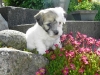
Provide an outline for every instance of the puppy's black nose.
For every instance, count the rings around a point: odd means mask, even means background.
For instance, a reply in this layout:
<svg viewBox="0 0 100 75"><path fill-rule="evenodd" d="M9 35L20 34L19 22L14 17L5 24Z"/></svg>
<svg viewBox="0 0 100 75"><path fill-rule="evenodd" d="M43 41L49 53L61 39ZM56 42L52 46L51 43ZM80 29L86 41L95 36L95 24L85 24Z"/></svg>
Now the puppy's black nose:
<svg viewBox="0 0 100 75"><path fill-rule="evenodd" d="M54 32L55 35L58 35L58 31L56 29Z"/></svg>

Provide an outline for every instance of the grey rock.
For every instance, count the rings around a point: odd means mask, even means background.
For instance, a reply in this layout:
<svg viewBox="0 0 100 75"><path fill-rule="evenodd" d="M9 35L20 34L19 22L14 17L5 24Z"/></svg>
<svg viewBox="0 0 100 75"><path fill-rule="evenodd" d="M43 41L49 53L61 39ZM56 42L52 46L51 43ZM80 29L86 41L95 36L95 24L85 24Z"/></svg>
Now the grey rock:
<svg viewBox="0 0 100 75"><path fill-rule="evenodd" d="M9 48L0 48L0 75L35 75L36 71L40 68L44 67L48 64L48 60L44 57L41 55L39 55L28 52L18 50Z"/></svg>
<svg viewBox="0 0 100 75"><path fill-rule="evenodd" d="M8 47L12 47L18 49L25 49L26 47L26 43L25 34L19 31L13 30L4 30L0 31L0 42L3 46L4 45Z"/></svg>
<svg viewBox="0 0 100 75"><path fill-rule="evenodd" d="M2 16L0 13L0 32L1 30L10 29L8 27L8 23L6 21Z"/></svg>

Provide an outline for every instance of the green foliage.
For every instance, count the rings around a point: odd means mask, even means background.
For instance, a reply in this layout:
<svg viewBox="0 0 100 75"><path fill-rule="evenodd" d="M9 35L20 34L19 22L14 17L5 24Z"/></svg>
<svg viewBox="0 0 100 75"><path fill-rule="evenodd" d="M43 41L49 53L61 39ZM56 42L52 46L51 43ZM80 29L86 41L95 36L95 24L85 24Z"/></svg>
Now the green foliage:
<svg viewBox="0 0 100 75"><path fill-rule="evenodd" d="M32 8L37 9L42 9L43 7L43 0L4 0L5 5L8 6L14 6L27 8L31 8L34 9Z"/></svg>
<svg viewBox="0 0 100 75"><path fill-rule="evenodd" d="M89 0L85 0L83 1L78 3L78 5L74 6L75 10L91 10L95 7L94 6L93 2L87 1Z"/></svg>
<svg viewBox="0 0 100 75"><path fill-rule="evenodd" d="M69 5L68 12L71 12L77 10L91 10L95 7L94 6L93 2L91 2L87 0L82 0L82 2L78 2L77 0L71 0L70 4Z"/></svg>
<svg viewBox="0 0 100 75"><path fill-rule="evenodd" d="M3 0L4 4L7 6L20 6L22 4L23 0Z"/></svg>
<svg viewBox="0 0 100 75"><path fill-rule="evenodd" d="M71 11L82 10L98 10L98 13L96 14L95 21L100 21L100 3L97 2L93 3L95 2L90 2L85 0L81 0L83 1L78 3L76 0L71 0L70 5L69 3L68 13L73 12Z"/></svg>
<svg viewBox="0 0 100 75"><path fill-rule="evenodd" d="M75 10L74 6L77 5L77 1L75 0L70 0L68 11L68 13L73 12L71 11L75 11Z"/></svg>
<svg viewBox="0 0 100 75"><path fill-rule="evenodd" d="M22 4L20 6L22 7L35 9L42 9L43 7L43 0L24 0Z"/></svg>
<svg viewBox="0 0 100 75"><path fill-rule="evenodd" d="M95 8L94 9L94 10L98 10L98 14L96 14L95 20L98 21L100 21L100 3L96 3L98 2L94 3Z"/></svg>
<svg viewBox="0 0 100 75"><path fill-rule="evenodd" d="M52 0L3 0L3 2L4 2L6 6L14 6L27 8L36 9L41 9L45 8L54 7Z"/></svg>
<svg viewBox="0 0 100 75"><path fill-rule="evenodd" d="M47 74L45 75L62 75L62 72L61 72L63 68L65 65L66 63L67 65L66 60L66 58L63 51L62 53L61 53L59 48L55 49L57 50L51 51L49 52L51 53L45 54L44 55L45 57L49 59L50 63L46 66L47 72ZM60 55L61 55L61 56L60 57ZM63 56L62 57L62 55L63 55Z"/></svg>

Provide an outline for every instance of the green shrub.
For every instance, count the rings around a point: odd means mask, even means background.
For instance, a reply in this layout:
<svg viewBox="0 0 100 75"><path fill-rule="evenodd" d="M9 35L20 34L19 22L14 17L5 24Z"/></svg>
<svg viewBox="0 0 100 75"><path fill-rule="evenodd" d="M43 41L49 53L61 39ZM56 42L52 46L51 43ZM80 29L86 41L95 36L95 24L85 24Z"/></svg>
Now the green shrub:
<svg viewBox="0 0 100 75"><path fill-rule="evenodd" d="M70 0L69 6L68 9L68 13L73 12L71 11L75 11L75 10L74 6L77 5L77 0Z"/></svg>
<svg viewBox="0 0 100 75"><path fill-rule="evenodd" d="M95 7L94 6L93 2L91 2L87 0L83 0L82 2L78 2L78 4L74 6L75 10L91 10Z"/></svg>
<svg viewBox="0 0 100 75"><path fill-rule="evenodd" d="M94 9L94 10L98 10L98 14L97 12L95 19L96 21L100 21L100 3L96 3L98 2L94 3L95 8Z"/></svg>
<svg viewBox="0 0 100 75"><path fill-rule="evenodd" d="M100 3L94 2L96 3L90 2L86 2L86 0L81 0L84 2L79 2L78 4L77 0L71 0L69 5L68 12L68 13L78 10L98 10L98 12L95 18L95 21L100 21Z"/></svg>
<svg viewBox="0 0 100 75"><path fill-rule="evenodd" d="M3 2L4 2L6 6L12 6L21 7L28 8L37 9L41 9L45 8L54 7L53 4L52 0L3 0Z"/></svg>
<svg viewBox="0 0 100 75"><path fill-rule="evenodd" d="M5 5L8 6L14 6L27 8L31 8L34 9L32 8L37 9L42 9L43 7L43 0L4 0Z"/></svg>

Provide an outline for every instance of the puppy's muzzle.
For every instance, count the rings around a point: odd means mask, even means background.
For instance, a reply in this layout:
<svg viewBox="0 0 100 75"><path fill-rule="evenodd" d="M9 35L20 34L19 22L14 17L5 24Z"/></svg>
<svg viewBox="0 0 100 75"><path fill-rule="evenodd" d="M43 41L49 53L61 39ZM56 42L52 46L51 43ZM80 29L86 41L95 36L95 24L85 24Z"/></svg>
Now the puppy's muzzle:
<svg viewBox="0 0 100 75"><path fill-rule="evenodd" d="M59 31L58 33L58 30L55 30L53 31L55 35L58 35Z"/></svg>

